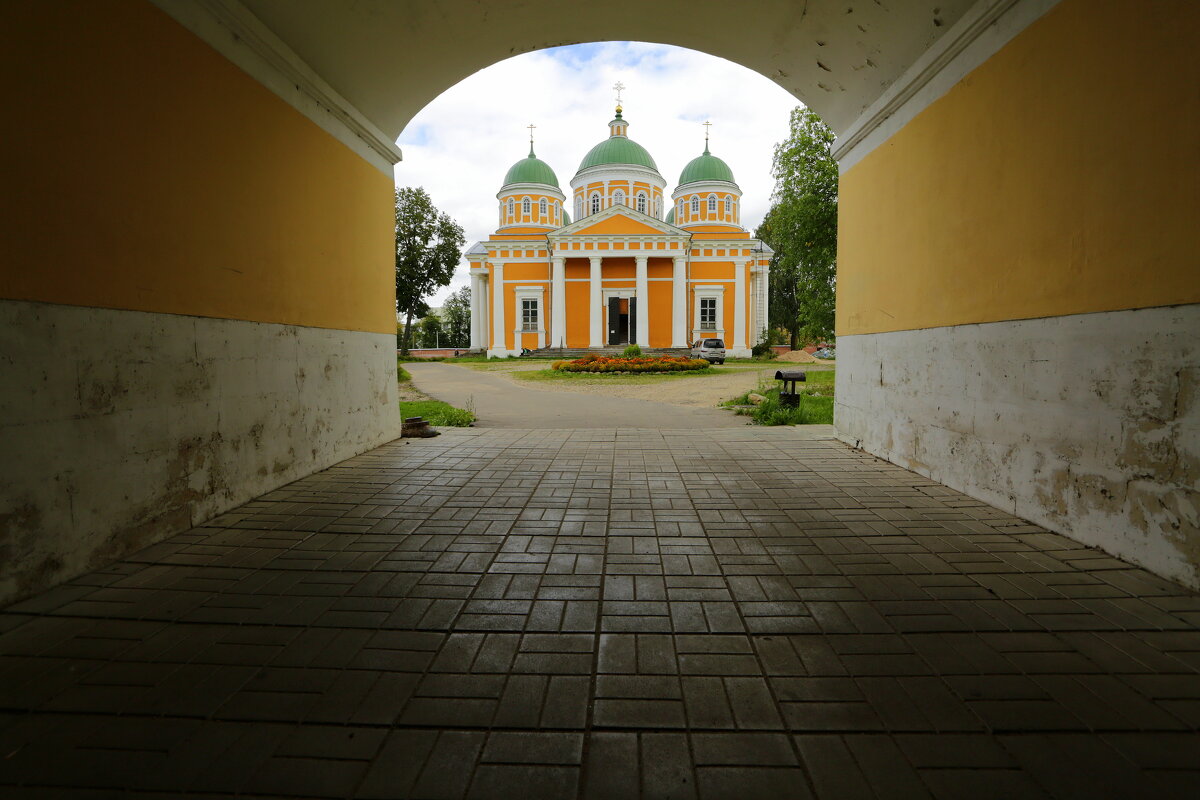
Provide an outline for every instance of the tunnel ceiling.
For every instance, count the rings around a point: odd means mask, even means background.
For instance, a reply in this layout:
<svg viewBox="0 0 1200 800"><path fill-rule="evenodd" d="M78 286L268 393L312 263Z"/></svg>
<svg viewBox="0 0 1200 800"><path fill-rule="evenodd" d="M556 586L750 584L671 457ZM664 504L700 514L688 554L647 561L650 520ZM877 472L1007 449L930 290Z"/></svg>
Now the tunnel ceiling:
<svg viewBox="0 0 1200 800"><path fill-rule="evenodd" d="M608 0L602 3L571 3L560 0L446 0L398 3L393 0L242 0L246 6L333 87L391 137L397 137L410 118L443 91L473 73L505 58L542 48L593 41L628 40L666 43L695 49L737 62L775 81L819 113L837 131L841 132L972 5L973 0L764 0L737 5L709 0Z"/></svg>

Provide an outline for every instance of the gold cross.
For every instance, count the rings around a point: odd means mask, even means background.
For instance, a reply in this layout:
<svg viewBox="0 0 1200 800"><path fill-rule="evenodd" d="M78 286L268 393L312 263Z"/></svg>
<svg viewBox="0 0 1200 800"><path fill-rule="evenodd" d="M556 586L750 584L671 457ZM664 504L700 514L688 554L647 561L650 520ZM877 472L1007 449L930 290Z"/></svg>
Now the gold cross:
<svg viewBox="0 0 1200 800"><path fill-rule="evenodd" d="M619 80L613 87L617 94L616 100L618 105L622 104L621 103L621 92L626 88Z"/></svg>
<svg viewBox="0 0 1200 800"><path fill-rule="evenodd" d="M530 131L530 141L532 147L534 140L534 133L535 125L531 123L528 127Z"/></svg>
<svg viewBox="0 0 1200 800"><path fill-rule="evenodd" d="M712 124L710 121L706 121L702 123L706 128L705 139L706 137L706 145L709 139L710 128Z"/></svg>

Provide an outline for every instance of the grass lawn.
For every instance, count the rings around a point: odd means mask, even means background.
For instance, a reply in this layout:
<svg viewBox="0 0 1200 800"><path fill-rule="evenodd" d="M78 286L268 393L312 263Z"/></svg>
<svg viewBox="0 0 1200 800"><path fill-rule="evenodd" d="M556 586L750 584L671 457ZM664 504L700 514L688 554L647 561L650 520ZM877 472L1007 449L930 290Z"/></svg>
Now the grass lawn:
<svg viewBox="0 0 1200 800"><path fill-rule="evenodd" d="M710 367L705 369L675 372L655 373L609 373L567 372L550 369L531 371L515 372L511 374L516 380L531 381L548 381L552 382L567 381L586 384L625 385L650 384L674 380L709 377L723 373L720 367Z"/></svg>
<svg viewBox="0 0 1200 800"><path fill-rule="evenodd" d="M769 386L763 383L756 392L768 398L755 407L750 405L747 394L725 401L724 406L751 406L738 409L736 413L751 416L755 424L767 425L831 424L833 420L834 386L835 369L815 371L808 370L806 384L798 389L800 396L800 405L796 408L785 408L779 402L780 388L777 382Z"/></svg>
<svg viewBox="0 0 1200 800"><path fill-rule="evenodd" d="M403 367L399 358L397 368L397 378L403 394L414 395L423 399L404 400L399 403L402 418L422 417L435 427L468 427L476 420L472 410L456 408L445 402L426 397L411 386L411 375Z"/></svg>

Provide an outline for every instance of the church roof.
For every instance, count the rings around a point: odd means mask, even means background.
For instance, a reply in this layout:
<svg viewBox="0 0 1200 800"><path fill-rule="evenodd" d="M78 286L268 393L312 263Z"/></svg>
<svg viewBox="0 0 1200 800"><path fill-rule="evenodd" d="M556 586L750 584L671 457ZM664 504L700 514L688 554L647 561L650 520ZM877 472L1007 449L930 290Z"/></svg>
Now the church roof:
<svg viewBox="0 0 1200 800"><path fill-rule="evenodd" d="M675 210L673 206L668 210L665 220L668 224L674 224L675 214Z"/></svg>
<svg viewBox="0 0 1200 800"><path fill-rule="evenodd" d="M502 188L514 184L521 184L525 183L549 185L557 189L559 186L556 175L549 165L537 158L531 146L529 155L516 163L509 169L505 176Z"/></svg>
<svg viewBox="0 0 1200 800"><path fill-rule="evenodd" d="M691 183L705 181L722 181L735 183L732 171L724 161L710 153L706 144L704 153L688 163L683 170L678 181L679 186Z"/></svg>

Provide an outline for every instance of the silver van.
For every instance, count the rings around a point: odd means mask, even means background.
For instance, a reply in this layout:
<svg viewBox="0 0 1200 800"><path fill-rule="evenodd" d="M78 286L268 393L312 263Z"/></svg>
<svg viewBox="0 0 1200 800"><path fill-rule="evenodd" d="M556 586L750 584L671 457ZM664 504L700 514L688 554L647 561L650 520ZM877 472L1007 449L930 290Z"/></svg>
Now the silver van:
<svg viewBox="0 0 1200 800"><path fill-rule="evenodd" d="M695 359L703 359L707 360L711 363L724 364L726 354L724 342L720 339L710 338L698 340L692 345L691 352L691 357Z"/></svg>

